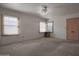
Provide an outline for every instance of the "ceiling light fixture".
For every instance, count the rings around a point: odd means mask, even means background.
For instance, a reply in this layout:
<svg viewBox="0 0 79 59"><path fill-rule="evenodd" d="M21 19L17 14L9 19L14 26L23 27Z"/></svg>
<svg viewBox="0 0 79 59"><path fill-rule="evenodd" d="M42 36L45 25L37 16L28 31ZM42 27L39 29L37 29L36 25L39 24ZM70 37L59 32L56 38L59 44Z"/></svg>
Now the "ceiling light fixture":
<svg viewBox="0 0 79 59"><path fill-rule="evenodd" d="M41 14L44 16L48 14L48 9L46 5L43 5L41 8Z"/></svg>

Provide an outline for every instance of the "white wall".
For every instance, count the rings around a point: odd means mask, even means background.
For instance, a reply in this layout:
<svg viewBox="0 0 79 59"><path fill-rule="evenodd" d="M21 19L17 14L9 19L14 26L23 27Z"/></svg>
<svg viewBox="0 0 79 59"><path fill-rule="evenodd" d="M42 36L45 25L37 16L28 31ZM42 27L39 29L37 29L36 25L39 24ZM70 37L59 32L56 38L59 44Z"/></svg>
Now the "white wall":
<svg viewBox="0 0 79 59"><path fill-rule="evenodd" d="M75 13L73 14L66 15L60 16L53 16L49 19L53 21L54 21L54 36L57 38L62 39L66 39L66 20L69 18L79 17L79 13Z"/></svg>

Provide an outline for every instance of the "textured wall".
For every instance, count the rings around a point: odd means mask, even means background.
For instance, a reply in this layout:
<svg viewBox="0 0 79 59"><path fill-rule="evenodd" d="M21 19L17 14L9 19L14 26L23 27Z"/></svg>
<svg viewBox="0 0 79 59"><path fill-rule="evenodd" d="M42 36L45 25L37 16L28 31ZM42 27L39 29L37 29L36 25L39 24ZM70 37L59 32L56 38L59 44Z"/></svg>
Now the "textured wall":
<svg viewBox="0 0 79 59"><path fill-rule="evenodd" d="M44 21L46 20L37 16L23 13L11 10L2 8L0 8L0 21L1 19L1 15L8 15L15 16L19 17L19 21L20 25L19 23L20 27L20 34L15 36L0 36L1 37L0 40L0 44L4 44L11 43L19 41L33 39L43 37L44 34L43 33L39 33L39 23L40 21ZM1 31L0 30L0 32L1 32Z"/></svg>

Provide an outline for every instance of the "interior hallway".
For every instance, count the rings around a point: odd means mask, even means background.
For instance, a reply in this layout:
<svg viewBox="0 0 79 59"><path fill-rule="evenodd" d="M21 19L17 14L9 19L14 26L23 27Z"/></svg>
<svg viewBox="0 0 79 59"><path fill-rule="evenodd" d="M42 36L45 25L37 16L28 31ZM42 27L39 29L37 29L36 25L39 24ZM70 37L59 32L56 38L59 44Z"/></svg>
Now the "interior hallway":
<svg viewBox="0 0 79 59"><path fill-rule="evenodd" d="M34 40L30 40L26 41L28 40L21 42L17 43L8 45L0 46L0 55L4 55L17 56L73 56L71 55L76 56L78 56L79 54L79 41L74 41L60 40L55 39L51 38L42 38Z"/></svg>

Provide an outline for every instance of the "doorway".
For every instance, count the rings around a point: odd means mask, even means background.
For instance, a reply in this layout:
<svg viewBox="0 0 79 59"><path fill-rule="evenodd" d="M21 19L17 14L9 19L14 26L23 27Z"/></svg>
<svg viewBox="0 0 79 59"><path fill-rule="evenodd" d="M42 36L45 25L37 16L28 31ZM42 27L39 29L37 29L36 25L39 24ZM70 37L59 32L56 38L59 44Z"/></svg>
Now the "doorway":
<svg viewBox="0 0 79 59"><path fill-rule="evenodd" d="M70 18L72 19L67 19L67 39L70 40L79 40L79 18Z"/></svg>

